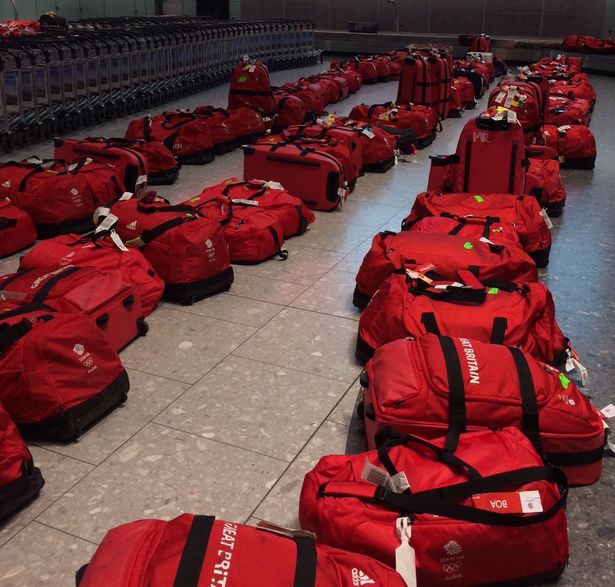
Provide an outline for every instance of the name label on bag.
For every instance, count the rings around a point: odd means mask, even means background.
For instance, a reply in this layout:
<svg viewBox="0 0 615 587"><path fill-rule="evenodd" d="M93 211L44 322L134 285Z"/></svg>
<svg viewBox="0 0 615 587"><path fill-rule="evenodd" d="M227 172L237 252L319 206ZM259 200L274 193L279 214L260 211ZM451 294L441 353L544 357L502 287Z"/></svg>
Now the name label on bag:
<svg viewBox="0 0 615 587"><path fill-rule="evenodd" d="M536 490L531 491L491 493L477 494L472 496L472 501L475 508L498 513L514 514L529 513L539 513L543 512L543 508L541 500L540 492Z"/></svg>

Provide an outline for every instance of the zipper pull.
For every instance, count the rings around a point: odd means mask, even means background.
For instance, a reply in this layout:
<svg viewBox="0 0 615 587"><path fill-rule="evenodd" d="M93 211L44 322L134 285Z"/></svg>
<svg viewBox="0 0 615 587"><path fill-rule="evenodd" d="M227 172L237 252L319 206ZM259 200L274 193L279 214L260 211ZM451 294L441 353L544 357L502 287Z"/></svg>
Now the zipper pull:
<svg viewBox="0 0 615 587"><path fill-rule="evenodd" d="M396 548L395 553L396 570L402 578L408 587L417 587L416 568L416 554L414 549L410 544L412 529L411 522L409 517L404 517L396 519L396 527L399 540L401 545Z"/></svg>

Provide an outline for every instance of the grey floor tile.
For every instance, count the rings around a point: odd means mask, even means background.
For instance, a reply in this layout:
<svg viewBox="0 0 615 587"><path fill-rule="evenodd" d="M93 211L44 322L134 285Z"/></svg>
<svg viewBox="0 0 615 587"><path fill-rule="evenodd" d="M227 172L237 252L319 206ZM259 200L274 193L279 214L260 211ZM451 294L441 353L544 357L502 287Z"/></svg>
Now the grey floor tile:
<svg viewBox="0 0 615 587"><path fill-rule="evenodd" d="M361 371L354 357L354 349L356 342L357 321L291 308L287 308L282 312L233 353L236 356L257 360L351 383Z"/></svg>
<svg viewBox="0 0 615 587"><path fill-rule="evenodd" d="M75 585L75 574L78 569L88 562L96 549L95 545L41 524L33 522L0 549L0 587L67 587Z"/></svg>
<svg viewBox="0 0 615 587"><path fill-rule="evenodd" d="M117 452L40 516L40 522L97 543L109 528L138 518L153 518L170 519L184 512L212 514L233 521L241 521L247 518L287 465L285 462L155 424L148 424Z"/></svg>
<svg viewBox="0 0 615 587"><path fill-rule="evenodd" d="M301 245L300 241L301 237L289 241L288 247L289 257L285 260L273 259L257 265L247 265L235 266L236 277L238 281L245 275L254 276L268 279L285 281L301 285L311 285L344 257L344 253L329 251Z"/></svg>
<svg viewBox="0 0 615 587"><path fill-rule="evenodd" d="M352 421L357 418L357 405L362 398L361 386L358 380L357 380L346 393L335 408L328 417L328 420L343 425L350 426Z"/></svg>
<svg viewBox="0 0 615 587"><path fill-rule="evenodd" d="M362 243L350 253L343 258L339 263L335 265L334 269L338 271L343 271L356 275L360 268L364 258L370 249L373 235Z"/></svg>
<svg viewBox="0 0 615 587"><path fill-rule="evenodd" d="M67 457L33 445L30 449L36 466L41 470L45 483L38 497L26 507L0 525L0 545L8 540L35 518L94 468L92 465L76 460ZM0 574L2 571L2 565L0 565Z"/></svg>
<svg viewBox="0 0 615 587"><path fill-rule="evenodd" d="M332 422L326 421L317 432L252 515L256 518L272 522L286 527L295 528L299 527L298 515L299 497L305 474L311 470L323 455L346 454L349 441L349 427Z"/></svg>
<svg viewBox="0 0 615 587"><path fill-rule="evenodd" d="M347 386L343 383L294 370L231 356L226 359L211 371L155 420L159 423L284 460L291 461L318 427L343 394Z"/></svg>
<svg viewBox="0 0 615 587"><path fill-rule="evenodd" d="M347 272L332 270L315 283L293 302L290 306L326 314L359 320L360 312L352 303L352 299L355 286L355 276Z"/></svg>
<svg viewBox="0 0 615 587"><path fill-rule="evenodd" d="M281 310L283 306L266 302L223 293L197 302L190 306L182 306L175 309L190 313L259 328L265 324Z"/></svg>
<svg viewBox="0 0 615 587"><path fill-rule="evenodd" d="M123 361L126 366L142 371L188 383L193 383L256 331L254 328L188 313L174 308L168 304L157 310L149 321L150 327L148 334L132 343L121 355Z"/></svg>
<svg viewBox="0 0 615 587"><path fill-rule="evenodd" d="M352 202L350 198L342 210L344 217L344 222L365 226L374 229L379 227L402 209L401 206L395 206L385 205L378 203L377 193L373 193L373 203L359 202Z"/></svg>
<svg viewBox="0 0 615 587"><path fill-rule="evenodd" d="M55 444L47 443L41 445L57 452L97 465L115 451L134 434L180 395L189 389L189 385L141 372L129 369L130 390L127 402L105 417L76 441L68 444Z"/></svg>
<svg viewBox="0 0 615 587"><path fill-rule="evenodd" d="M309 230L296 241L302 246L309 246L325 250L347 253L351 251L373 233L373 228L357 224L350 224L341 219L339 222L317 222L312 225ZM288 245L292 247L294 241L290 241Z"/></svg>
<svg viewBox="0 0 615 587"><path fill-rule="evenodd" d="M241 273L241 275L236 274L234 283L228 293L230 295L269 302L275 304L288 305L302 293L308 286L277 280L254 276L246 273Z"/></svg>

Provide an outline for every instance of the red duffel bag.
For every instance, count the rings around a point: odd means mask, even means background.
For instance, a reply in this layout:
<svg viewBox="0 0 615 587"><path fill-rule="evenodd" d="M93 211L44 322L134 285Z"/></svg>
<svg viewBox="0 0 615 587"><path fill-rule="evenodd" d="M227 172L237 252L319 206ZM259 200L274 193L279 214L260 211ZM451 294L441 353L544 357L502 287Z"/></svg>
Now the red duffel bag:
<svg viewBox="0 0 615 587"><path fill-rule="evenodd" d="M352 64L343 64L340 62L333 62L331 65L331 70L342 77L348 82L350 94L356 93L361 87L363 83L363 76L353 68Z"/></svg>
<svg viewBox="0 0 615 587"><path fill-rule="evenodd" d="M306 111L305 106L302 100L296 96L285 92L282 89L274 93L276 114L273 120L273 128L274 132L278 132L292 125L300 125L305 121L306 115Z"/></svg>
<svg viewBox="0 0 615 587"><path fill-rule="evenodd" d="M15 206L7 200L0 199L0 258L9 256L22 250L32 245L36 239L36 231L33 223L29 215Z"/></svg>
<svg viewBox="0 0 615 587"><path fill-rule="evenodd" d="M550 159L545 160L530 158L526 174L525 187L525 192L536 197L541 207L545 208L549 216L557 217L561 215L564 206L567 198L567 194L560 173L560 166L558 161Z"/></svg>
<svg viewBox="0 0 615 587"><path fill-rule="evenodd" d="M368 172L384 173L396 164L396 137L375 126L368 122L362 121L357 121L344 117L336 118L336 123L342 126L353 129L357 134L361 142L361 152L363 165L362 170Z"/></svg>
<svg viewBox="0 0 615 587"><path fill-rule="evenodd" d="M35 225L40 239L70 232L85 232L93 228L92 216L97 207L109 205L122 195L124 187L115 169L111 166L86 159L71 163L64 161L34 159L18 162L0 163L0 200L7 196L15 206L28 213Z"/></svg>
<svg viewBox="0 0 615 587"><path fill-rule="evenodd" d="M183 514L171 521L155 520L141 520L117 527L109 531L97 549L91 561L77 573L77 587L195 587L199 586L226 587L329 587L358 587L362 585L375 585L383 587L406 587L401 577L392 569L370 558L315 544L314 537L309 533L281 528L264 523L257 527L218 520L211 516Z"/></svg>
<svg viewBox="0 0 615 587"><path fill-rule="evenodd" d="M591 121L591 106L588 101L580 98L573 99L562 96L550 95L549 98L548 110L545 119L546 123L558 126L569 125L581 125L588 126Z"/></svg>
<svg viewBox="0 0 615 587"><path fill-rule="evenodd" d="M362 83L367 84L374 84L380 81L377 67L375 63L371 60L359 57L355 57L349 64L357 73L361 75Z"/></svg>
<svg viewBox="0 0 615 587"><path fill-rule="evenodd" d="M74 234L63 235L43 241L20 258L20 270L28 270L55 265L60 266L73 265L81 267L93 267L103 272L112 271L119 271L124 282L135 286L145 316L149 315L159 303L163 295L164 283L154 270L151 264L138 249L125 247L117 236L97 234L85 237Z"/></svg>
<svg viewBox="0 0 615 587"><path fill-rule="evenodd" d="M55 312L47 308L21 305L0 314L0 401L24 436L32 439L68 441L74 439L103 415L125 401L129 388L129 380L117 353L101 334L100 330L90 318L80 314ZM3 308L12 307L4 301Z"/></svg>
<svg viewBox="0 0 615 587"><path fill-rule="evenodd" d="M582 81L557 81L557 80L550 83L550 95L561 96L573 99L582 99L587 101L593 109L596 101L596 93L593 87L588 82Z"/></svg>
<svg viewBox="0 0 615 587"><path fill-rule="evenodd" d="M595 166L595 161L597 154L596 142L593 133L588 127L580 125L566 125L558 127L554 125L544 125L542 128L542 134L545 144L555 150L559 156L560 167L564 168L583 169L593 169Z"/></svg>
<svg viewBox="0 0 615 587"><path fill-rule="evenodd" d="M126 140L134 140L159 141L175 156L180 163L200 165L213 161L215 157L214 142L210 129L210 123L204 118L193 112L175 111L149 116L134 120L129 125L125 134Z"/></svg>
<svg viewBox="0 0 615 587"><path fill-rule="evenodd" d="M568 487L565 476L560 470L545 464L527 438L516 428L470 432L461 435L455 453L444 450L442 440L431 443L418 437L408 436L399 440L399 444L360 454L323 457L304 480L300 502L300 520L303 528L317 533L319 542L373 557L405 574L407 585L433 586L440 585L471 586L531 584L555 580L563 571L568 561L568 539L565 509Z"/></svg>
<svg viewBox="0 0 615 587"><path fill-rule="evenodd" d="M545 267L548 263L550 250L552 242L552 236L536 198L528 195L455 193L441 194L434 192L425 192L418 195L408 216L402 223L402 230L411 223L419 219L431 216L440 216L444 214L451 214L462 217L479 217L492 216L497 218L508 226L513 226L518 235L524 249L534 260L538 267Z"/></svg>
<svg viewBox="0 0 615 587"><path fill-rule="evenodd" d="M79 267L72 265L49 265L30 270L26 270L0 278L0 295L15 299L19 299L20 303L49 307L57 311L87 315L95 322L111 345L118 351L128 345L132 340L147 333L148 328L145 322L143 309L136 288L133 284L125 283L121 272L116 270L104 272L92 267Z"/></svg>
<svg viewBox="0 0 615 587"><path fill-rule="evenodd" d="M130 142L126 141L127 145L121 145L108 143L104 140L89 140L65 139L55 138L54 143L54 158L58 160L73 161L86 158L113 166L117 171L126 190L141 195L147 189L149 172L149 165L147 159L139 152L130 147Z"/></svg>
<svg viewBox="0 0 615 587"><path fill-rule="evenodd" d="M229 109L234 108L247 107L261 113L266 116L272 115L274 111L274 103L269 72L266 65L259 61L248 61L239 64L235 67L232 73L229 88L229 96L228 101Z"/></svg>
<svg viewBox="0 0 615 587"><path fill-rule="evenodd" d="M0 402L0 522L7 518L37 497L44 483L40 470L34 466L32 457L16 426ZM0 348L2 348L2 329L0 329Z"/></svg>
<svg viewBox="0 0 615 587"><path fill-rule="evenodd" d="M191 304L200 299L228 289L233 281L233 270L230 264L228 245L224 238L223 230L218 222L199 216L192 208L185 206L171 206L168 201L158 197L147 197L139 202L134 198L120 201L113 206L110 212L119 218L115 228L127 245L139 248L165 283L164 298L184 304Z"/></svg>
<svg viewBox="0 0 615 587"><path fill-rule="evenodd" d="M315 216L302 200L286 191L280 183L256 179L244 180L236 178L231 178L206 190L210 194L216 194L229 198L232 203L238 204L251 202L251 205L267 211L276 217L283 230L284 239L303 234L309 225L315 221ZM195 202L189 199L188 204L197 203L195 198Z"/></svg>
<svg viewBox="0 0 615 587"><path fill-rule="evenodd" d="M214 113L219 114L225 118L236 136L238 144L251 143L266 134L267 128L264 118L259 112L246 107L242 107L232 108L228 110L211 106L198 106L194 112L199 114Z"/></svg>
<svg viewBox="0 0 615 587"><path fill-rule="evenodd" d="M197 196L183 202L180 206L193 210L204 217L219 223L224 231L224 237L228 245L231 263L241 263L250 264L259 263L276 256L284 260L288 257L288 252L283 248L284 240L283 228L277 215L259 206L251 200L232 199L222 193L218 185L211 188L206 188Z"/></svg>
<svg viewBox="0 0 615 587"><path fill-rule="evenodd" d="M376 234L373 238L371 247L366 255L357 274L353 303L359 308L365 308L376 291L390 274L410 265L422 273L429 270L435 270L443 278L449 280L456 279L460 270L469 270L483 281L498 279L509 281L534 282L538 280L538 273L535 263L520 247L497 245L477 239L469 239L460 235L441 234L425 232L405 231L398 233L386 231Z"/></svg>
<svg viewBox="0 0 615 587"><path fill-rule="evenodd" d="M497 281L479 288L477 284L472 287L440 280L435 276L432 283L424 282L423 278L399 273L390 275L375 294L360 318L356 354L360 362L365 363L373 354L374 350L389 342L410 336L416 337L428 333L449 336L463 336L484 342L518 346L541 361L560 367L569 360L579 361L555 319L555 309L551 293L543 283L516 284ZM585 378L586 372L583 366L574 364ZM470 281L465 273L464 280Z"/></svg>
<svg viewBox="0 0 615 587"><path fill-rule="evenodd" d="M428 334L414 339L401 339L380 347L369 362L361 379L363 387L363 413L368 446L372 449L388 439L393 431L400 435L413 434L429 439L447 436L447 446L454 446L461 431L512 426L520 428L541 454L545 454L548 462L563 469L571 485L587 485L599 480L602 470L602 461L605 436L602 415L566 375L515 347L490 344L463 338L449 338Z"/></svg>

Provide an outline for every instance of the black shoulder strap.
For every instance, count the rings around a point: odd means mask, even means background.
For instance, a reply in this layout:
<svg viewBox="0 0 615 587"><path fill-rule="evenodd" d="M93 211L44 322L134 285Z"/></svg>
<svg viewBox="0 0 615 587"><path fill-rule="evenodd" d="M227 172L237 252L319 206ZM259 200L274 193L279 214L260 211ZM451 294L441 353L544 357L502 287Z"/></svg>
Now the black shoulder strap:
<svg viewBox="0 0 615 587"><path fill-rule="evenodd" d="M421 321L425 327L427 333L435 334L440 336L440 332L435 316L434 312L424 312L421 317Z"/></svg>
<svg viewBox="0 0 615 587"><path fill-rule="evenodd" d="M193 217L177 217L167 222L161 224L152 229L144 230L140 236L134 239L126 241L126 244L134 246L144 246L157 238L166 232L198 217L196 215Z"/></svg>
<svg viewBox="0 0 615 587"><path fill-rule="evenodd" d="M316 581L317 557L316 545L314 539L306 536L296 536L294 539L297 549L297 556L294 579L293 583L293 587L315 587Z"/></svg>
<svg viewBox="0 0 615 587"><path fill-rule="evenodd" d="M66 270L50 278L37 292L32 299L32 305L39 305L43 304L47 296L56 284L57 282L74 273L83 269L80 267L75 266L66 269Z"/></svg>
<svg viewBox="0 0 615 587"><path fill-rule="evenodd" d="M495 344L504 344L506 330L507 328L507 319L504 317L495 317L493 320L492 333L491 331L490 343Z"/></svg>
<svg viewBox="0 0 615 587"><path fill-rule="evenodd" d="M440 337L439 338L446 367L449 391L449 427L444 449L449 452L454 452L458 445L460 434L466 432L466 416L465 393L461 363L453 340L449 337Z"/></svg>
<svg viewBox="0 0 615 587"><path fill-rule="evenodd" d="M0 230L4 230L13 227L17 224L17 220L4 217L0 217Z"/></svg>
<svg viewBox="0 0 615 587"><path fill-rule="evenodd" d="M24 318L18 323L11 325L4 324L0 325L0 355L4 352L29 332L32 328L31 322Z"/></svg>
<svg viewBox="0 0 615 587"><path fill-rule="evenodd" d="M212 516L195 515L182 553L173 585L173 587L198 587L201 573L206 553L209 540L215 519L216 518Z"/></svg>

